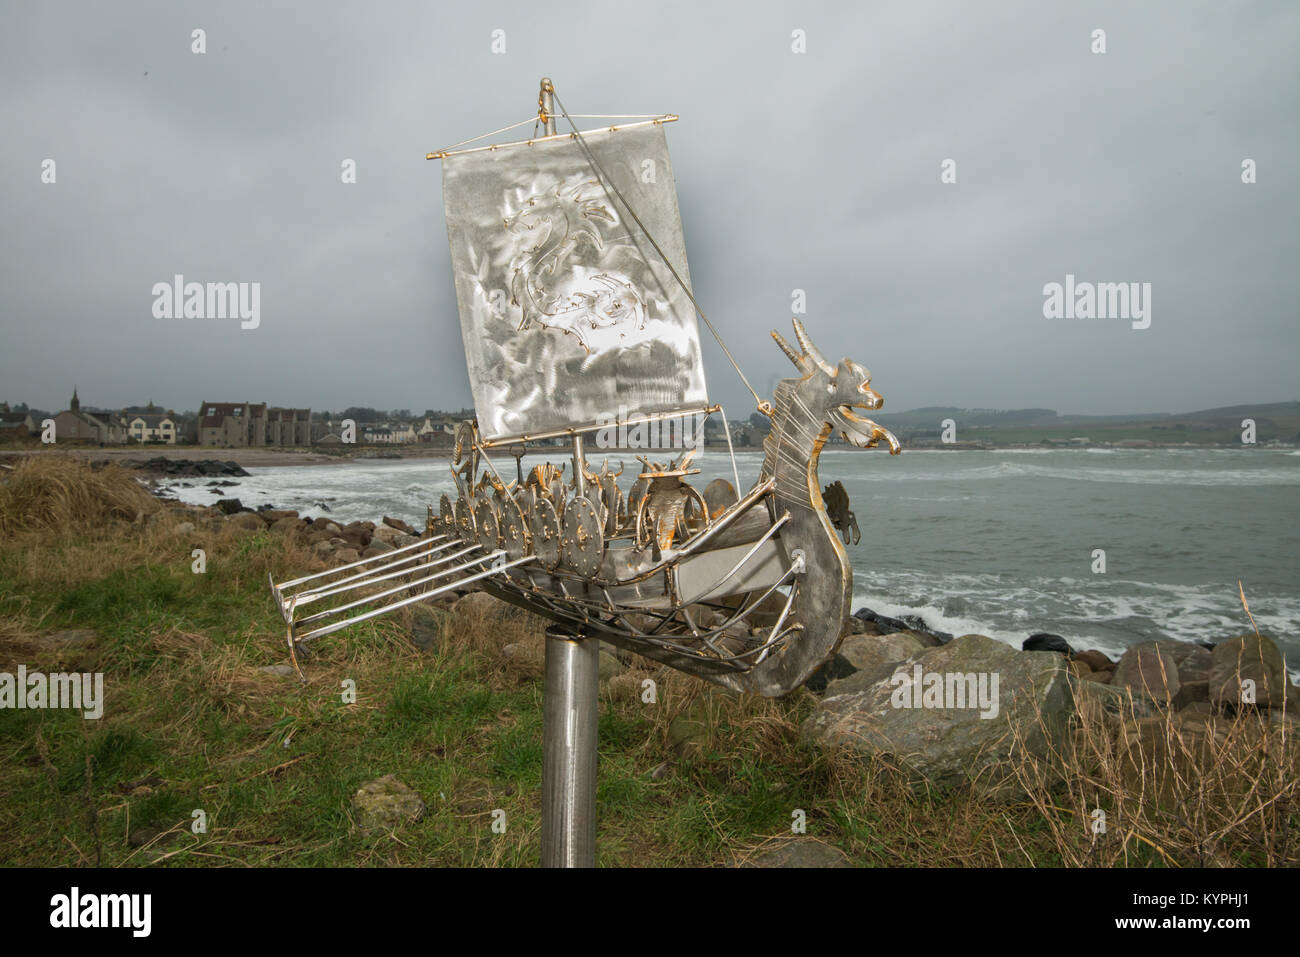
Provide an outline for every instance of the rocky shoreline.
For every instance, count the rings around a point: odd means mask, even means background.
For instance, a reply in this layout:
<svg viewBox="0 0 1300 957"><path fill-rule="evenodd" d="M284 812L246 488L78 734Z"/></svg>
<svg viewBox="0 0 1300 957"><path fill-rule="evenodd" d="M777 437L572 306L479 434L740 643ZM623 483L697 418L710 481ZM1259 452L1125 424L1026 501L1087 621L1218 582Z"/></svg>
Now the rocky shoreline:
<svg viewBox="0 0 1300 957"><path fill-rule="evenodd" d="M1049 757L1061 747L1069 727L1085 715L1110 727L1122 754L1172 733L1193 743L1223 742L1228 724L1246 715L1265 729L1300 731L1300 687L1291 683L1283 653L1269 636L1248 632L1208 644L1156 639L1132 646L1117 660L1095 649L1076 650L1058 634L1038 633L1027 636L1020 649L977 633L957 636L931 629L919 617L887 617L864 607L846 621L840 651L804 685L818 700L802 731L807 742L833 747L846 746L865 755L887 756L931 787L979 781L994 793L1020 794L1024 790L1006 772L1019 756ZM230 527L242 534L268 531L293 537L325 564L340 565L382 555L419 540L420 530L397 518L341 523L324 516L303 519L296 511L272 508L246 509L234 498L207 507L169 503L212 528ZM631 669L657 667L636 655L607 646L602 653L602 681ZM497 603L489 595L471 589L446 595L433 604L456 615L458 601ZM688 711L678 722L690 729L693 719ZM955 689L965 700L951 700Z"/></svg>

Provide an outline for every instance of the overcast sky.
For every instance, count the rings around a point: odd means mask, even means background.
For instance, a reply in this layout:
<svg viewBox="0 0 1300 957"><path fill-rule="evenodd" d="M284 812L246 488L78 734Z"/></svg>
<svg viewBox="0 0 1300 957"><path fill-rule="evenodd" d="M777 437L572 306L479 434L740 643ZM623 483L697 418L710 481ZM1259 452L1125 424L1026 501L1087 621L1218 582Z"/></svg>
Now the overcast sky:
<svg viewBox="0 0 1300 957"><path fill-rule="evenodd" d="M1269 3L680 3L190 3L159 2L7 4L0 18L0 317L0 399L60 410L76 384L87 405L115 407L152 401L183 411L207 399L321 407L454 408L470 403L444 224L439 164L423 154L535 114L538 78L549 74L571 112L680 114L668 130L694 291L760 392L792 370L766 333L790 327L792 289L807 290L806 324L824 353L863 361L893 412L930 404L993 408L1048 407L1070 412L1174 411L1298 398L1299 308L1300 3ZM187 280L261 283L261 325L154 319L152 286L180 272ZM1044 319L1044 284L1077 281L1152 283L1150 328L1135 331L1124 319ZM738 418L754 404L702 329L710 394ZM357 161L356 185L340 182L343 159ZM193 29L206 30L207 54L191 53ZM1258 183L1242 184L1242 160L1255 160ZM944 160L956 160L956 184L939 181ZM41 183L42 162L56 160L56 183ZM805 30L807 53L792 53L792 31ZM506 53L490 50L495 29L505 30ZM1106 54L1091 53L1097 28L1105 30Z"/></svg>

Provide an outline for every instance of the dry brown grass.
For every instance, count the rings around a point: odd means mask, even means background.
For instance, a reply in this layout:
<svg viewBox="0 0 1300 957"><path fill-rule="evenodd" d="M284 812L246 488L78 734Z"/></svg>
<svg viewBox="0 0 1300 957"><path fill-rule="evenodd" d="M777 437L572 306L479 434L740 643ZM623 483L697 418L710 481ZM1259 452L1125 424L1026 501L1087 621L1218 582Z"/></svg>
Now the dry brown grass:
<svg viewBox="0 0 1300 957"><path fill-rule="evenodd" d="M115 465L96 469L77 459L61 456L34 456L20 460L12 470L6 470L0 480L0 533L11 535L25 532L82 530L109 522L142 520L160 507L160 503L127 471Z"/></svg>
<svg viewBox="0 0 1300 957"><path fill-rule="evenodd" d="M1300 843L1290 831L1300 777L1300 755L1295 746L1295 727L1287 716L1250 709L1233 715L1177 713L1171 709L1151 717L1108 713L1091 697L1082 699L1068 744L1041 761L1027 756L1014 770L1029 795L1028 802L1048 824L1065 865L1119 867L1152 858L1168 866L1294 865L1300 862Z"/></svg>

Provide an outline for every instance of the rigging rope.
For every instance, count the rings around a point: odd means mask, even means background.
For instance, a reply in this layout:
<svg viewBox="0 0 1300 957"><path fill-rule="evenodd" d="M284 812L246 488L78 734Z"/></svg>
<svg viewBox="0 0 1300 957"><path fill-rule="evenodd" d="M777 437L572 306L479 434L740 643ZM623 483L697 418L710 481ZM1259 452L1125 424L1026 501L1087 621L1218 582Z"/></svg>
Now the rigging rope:
<svg viewBox="0 0 1300 957"><path fill-rule="evenodd" d="M700 318L714 337L746 388L754 398L759 411L769 416L773 414L772 403L761 398L751 385L718 332L705 314L692 292L667 257L655 239L646 228L639 217L622 194L605 173L559 98L552 89L552 95L561 115L568 120L573 130L573 136L582 148L587 158L606 190L616 196L640 229L690 300Z"/></svg>

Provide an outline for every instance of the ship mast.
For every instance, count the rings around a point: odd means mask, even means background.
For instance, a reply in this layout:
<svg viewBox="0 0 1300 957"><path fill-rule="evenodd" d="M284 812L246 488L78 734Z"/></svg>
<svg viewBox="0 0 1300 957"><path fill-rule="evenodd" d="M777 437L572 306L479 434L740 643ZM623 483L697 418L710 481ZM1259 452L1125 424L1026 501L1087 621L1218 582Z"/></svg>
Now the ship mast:
<svg viewBox="0 0 1300 957"><path fill-rule="evenodd" d="M542 867L595 867L596 813L595 815L599 680L599 639L581 634L574 628L554 625L546 629L545 650L541 859ZM554 87L549 76L540 81L538 120L549 137L558 133L554 111ZM572 465L576 497L585 497L585 459L582 433L573 433Z"/></svg>

